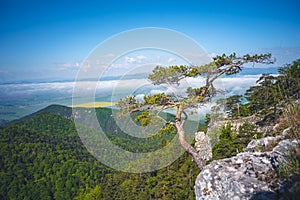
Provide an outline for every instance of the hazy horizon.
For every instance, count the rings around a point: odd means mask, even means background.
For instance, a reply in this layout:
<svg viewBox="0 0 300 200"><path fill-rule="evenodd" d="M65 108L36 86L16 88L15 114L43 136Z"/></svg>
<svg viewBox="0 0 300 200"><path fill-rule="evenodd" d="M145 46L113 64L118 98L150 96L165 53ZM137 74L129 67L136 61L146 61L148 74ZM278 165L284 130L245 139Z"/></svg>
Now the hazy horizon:
<svg viewBox="0 0 300 200"><path fill-rule="evenodd" d="M37 111L51 104L72 105L73 90L75 82L70 80L66 82L62 81L46 82L34 82L0 84L0 90L2 91L0 95L0 119L9 120L14 120ZM142 87L135 91L134 95L145 94L149 94L153 91L161 91L161 88L157 87L147 86L147 81L146 77L136 76L137 77L125 78L120 81L120 77L99 81L94 80L86 81L84 82L96 82L98 86L95 92L95 101L103 101L108 102L115 101L129 94L129 91L134 89L137 83L148 87ZM227 96L238 94L243 94L248 87L255 84L256 81L260 75L266 72L270 72L272 74L276 74L277 70L276 68L263 68L246 68L241 73L233 76L225 76L220 79L222 85L227 91ZM195 83L202 83L196 80L188 83L192 86L196 86ZM89 103L84 100L81 96L82 100L82 103Z"/></svg>

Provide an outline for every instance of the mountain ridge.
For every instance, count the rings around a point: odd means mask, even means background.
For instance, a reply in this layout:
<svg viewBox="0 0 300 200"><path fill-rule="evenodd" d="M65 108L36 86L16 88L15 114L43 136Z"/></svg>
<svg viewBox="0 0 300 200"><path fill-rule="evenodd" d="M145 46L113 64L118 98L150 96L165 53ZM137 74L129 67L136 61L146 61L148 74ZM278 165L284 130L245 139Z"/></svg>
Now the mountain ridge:
<svg viewBox="0 0 300 200"><path fill-rule="evenodd" d="M182 155L179 159L169 166L156 171L142 174L134 174L118 172L102 164L93 157L82 144L81 140L76 131L74 124L71 119L65 118L71 116L70 109L63 106L52 105L16 122L0 127L0 199L83 199L97 188L99 198L104 199L132 199L149 198L158 199L164 196L175 199L194 199L193 184L186 186L182 182L194 182L196 175L199 171L187 154ZM111 140L117 144L122 144L120 147L128 150L142 152L142 150L149 148L154 144L161 145L161 143L153 143L145 144L141 143L137 140L133 141L129 139L117 137L117 135L108 134ZM167 189L161 186L165 184L171 185ZM109 109L99 109L103 111L109 111ZM118 155L110 159L118 159ZM67 117L60 116L56 114L60 114ZM160 142L164 138L160 138Z"/></svg>

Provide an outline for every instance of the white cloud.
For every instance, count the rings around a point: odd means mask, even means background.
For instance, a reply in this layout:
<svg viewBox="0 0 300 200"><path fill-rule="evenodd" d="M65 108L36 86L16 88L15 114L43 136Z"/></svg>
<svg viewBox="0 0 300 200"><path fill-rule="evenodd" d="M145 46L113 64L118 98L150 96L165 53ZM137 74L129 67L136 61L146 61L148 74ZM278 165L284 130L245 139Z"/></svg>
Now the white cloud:
<svg viewBox="0 0 300 200"><path fill-rule="evenodd" d="M261 75L241 75L237 77L230 77L220 78L215 81L214 85L216 88L227 92L226 96L229 96L235 94L244 94L245 91L251 86L252 86L256 85L256 81L259 77ZM205 85L205 79L200 77L198 78L189 78L187 79L187 83L192 87L200 87Z"/></svg>
<svg viewBox="0 0 300 200"><path fill-rule="evenodd" d="M132 57L125 57L125 61L127 64L131 64L136 62L138 60L136 58Z"/></svg>
<svg viewBox="0 0 300 200"><path fill-rule="evenodd" d="M104 81L99 82L95 81L77 82L76 86L83 91L89 92L89 94L94 94L98 97L108 97L113 96L116 101L126 96L136 94L138 98L143 99L143 94L155 94L164 92L168 94L183 95L188 86L197 87L203 86L205 82L203 78L196 78L192 79L188 79L188 81L178 87L174 86L156 87L152 87L147 79L114 80ZM47 94L55 95L58 94L64 94L64 96L72 97L74 82L54 82L52 83L42 83L20 84L10 84L0 85L1 96L19 96L38 95L44 99L48 98ZM217 87L227 91L226 97L235 94L242 94L251 86L256 85L256 81L259 75L244 75L246 76L220 78L215 85Z"/></svg>
<svg viewBox="0 0 300 200"><path fill-rule="evenodd" d="M137 64L135 63L139 64L144 62L147 58L147 57L142 55L138 55L136 56L130 57L126 56L125 59L125 63L128 64Z"/></svg>
<svg viewBox="0 0 300 200"><path fill-rule="evenodd" d="M139 55L135 57L137 58L136 59L140 61L147 59L147 57L143 55Z"/></svg>
<svg viewBox="0 0 300 200"><path fill-rule="evenodd" d="M155 89L150 91L150 95L161 94L159 93L163 93L167 92L163 90L159 90Z"/></svg>
<svg viewBox="0 0 300 200"><path fill-rule="evenodd" d="M46 93L55 92L67 94L72 94L73 86L74 86L74 82L55 82L51 83L39 83L19 84L12 84L0 85L0 90L4 93L1 95L8 96L12 96L17 95L21 96L34 95L38 95L42 96ZM45 97L42 98L46 98L46 95Z"/></svg>
<svg viewBox="0 0 300 200"><path fill-rule="evenodd" d="M80 62L56 62L58 63L54 63L54 64L56 68L56 70L64 71L67 70L78 70L80 67Z"/></svg>
<svg viewBox="0 0 300 200"><path fill-rule="evenodd" d="M208 55L208 57L212 58L217 56L218 54L213 52L211 53L206 54Z"/></svg>
<svg viewBox="0 0 300 200"><path fill-rule="evenodd" d="M145 94L139 94L135 96L137 101L142 102L144 101L144 98Z"/></svg>
<svg viewBox="0 0 300 200"><path fill-rule="evenodd" d="M167 63L172 63L176 61L176 58L170 57L169 59L168 57Z"/></svg>

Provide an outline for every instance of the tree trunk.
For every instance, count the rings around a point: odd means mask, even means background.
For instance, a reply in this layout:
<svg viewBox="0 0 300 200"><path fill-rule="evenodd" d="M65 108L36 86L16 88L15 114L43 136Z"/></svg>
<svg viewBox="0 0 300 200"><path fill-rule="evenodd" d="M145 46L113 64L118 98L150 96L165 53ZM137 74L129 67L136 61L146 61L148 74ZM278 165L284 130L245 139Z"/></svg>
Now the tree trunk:
<svg viewBox="0 0 300 200"><path fill-rule="evenodd" d="M239 118L240 116L240 112L239 103L237 103L238 116Z"/></svg>
<svg viewBox="0 0 300 200"><path fill-rule="evenodd" d="M186 141L185 136L185 132L182 126L181 121L181 114L183 113L183 109L181 105L178 105L177 110L175 126L177 130L179 137L179 141L181 145L185 150L187 152L192 156L195 163L196 163L200 170L202 170L203 169L205 165L203 160L199 155L195 148L193 147Z"/></svg>
<svg viewBox="0 0 300 200"><path fill-rule="evenodd" d="M275 103L274 108L274 122L276 122L277 117L276 114L277 116L276 110L277 112L277 105Z"/></svg>
<svg viewBox="0 0 300 200"><path fill-rule="evenodd" d="M177 120L176 125L177 130L179 137L179 141L181 145L185 150L187 152L192 156L195 163L196 163L200 170L202 170L203 169L205 165L203 160L199 155L195 148L191 146L187 141L186 143L185 136L185 132L181 126L180 122L178 121Z"/></svg>

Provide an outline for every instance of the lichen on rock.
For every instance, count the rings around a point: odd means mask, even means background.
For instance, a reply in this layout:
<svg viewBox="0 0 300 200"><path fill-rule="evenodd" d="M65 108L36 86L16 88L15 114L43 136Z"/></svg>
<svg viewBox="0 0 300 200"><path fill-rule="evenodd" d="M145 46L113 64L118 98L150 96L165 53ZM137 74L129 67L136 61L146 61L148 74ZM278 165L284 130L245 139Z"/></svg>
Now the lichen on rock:
<svg viewBox="0 0 300 200"><path fill-rule="evenodd" d="M213 161L203 169L196 179L195 189L196 199L199 200L212 200L235 199L278 199L277 193L275 191L278 186L276 182L276 171L282 162L283 163L287 155L289 149L296 146L299 142L296 140L290 140L289 139L280 141L272 151L264 152L246 152L240 153L234 157Z"/></svg>
<svg viewBox="0 0 300 200"><path fill-rule="evenodd" d="M212 149L209 137L203 132L196 132L195 135L195 147L198 153L202 158L204 160L210 160L212 157Z"/></svg>

